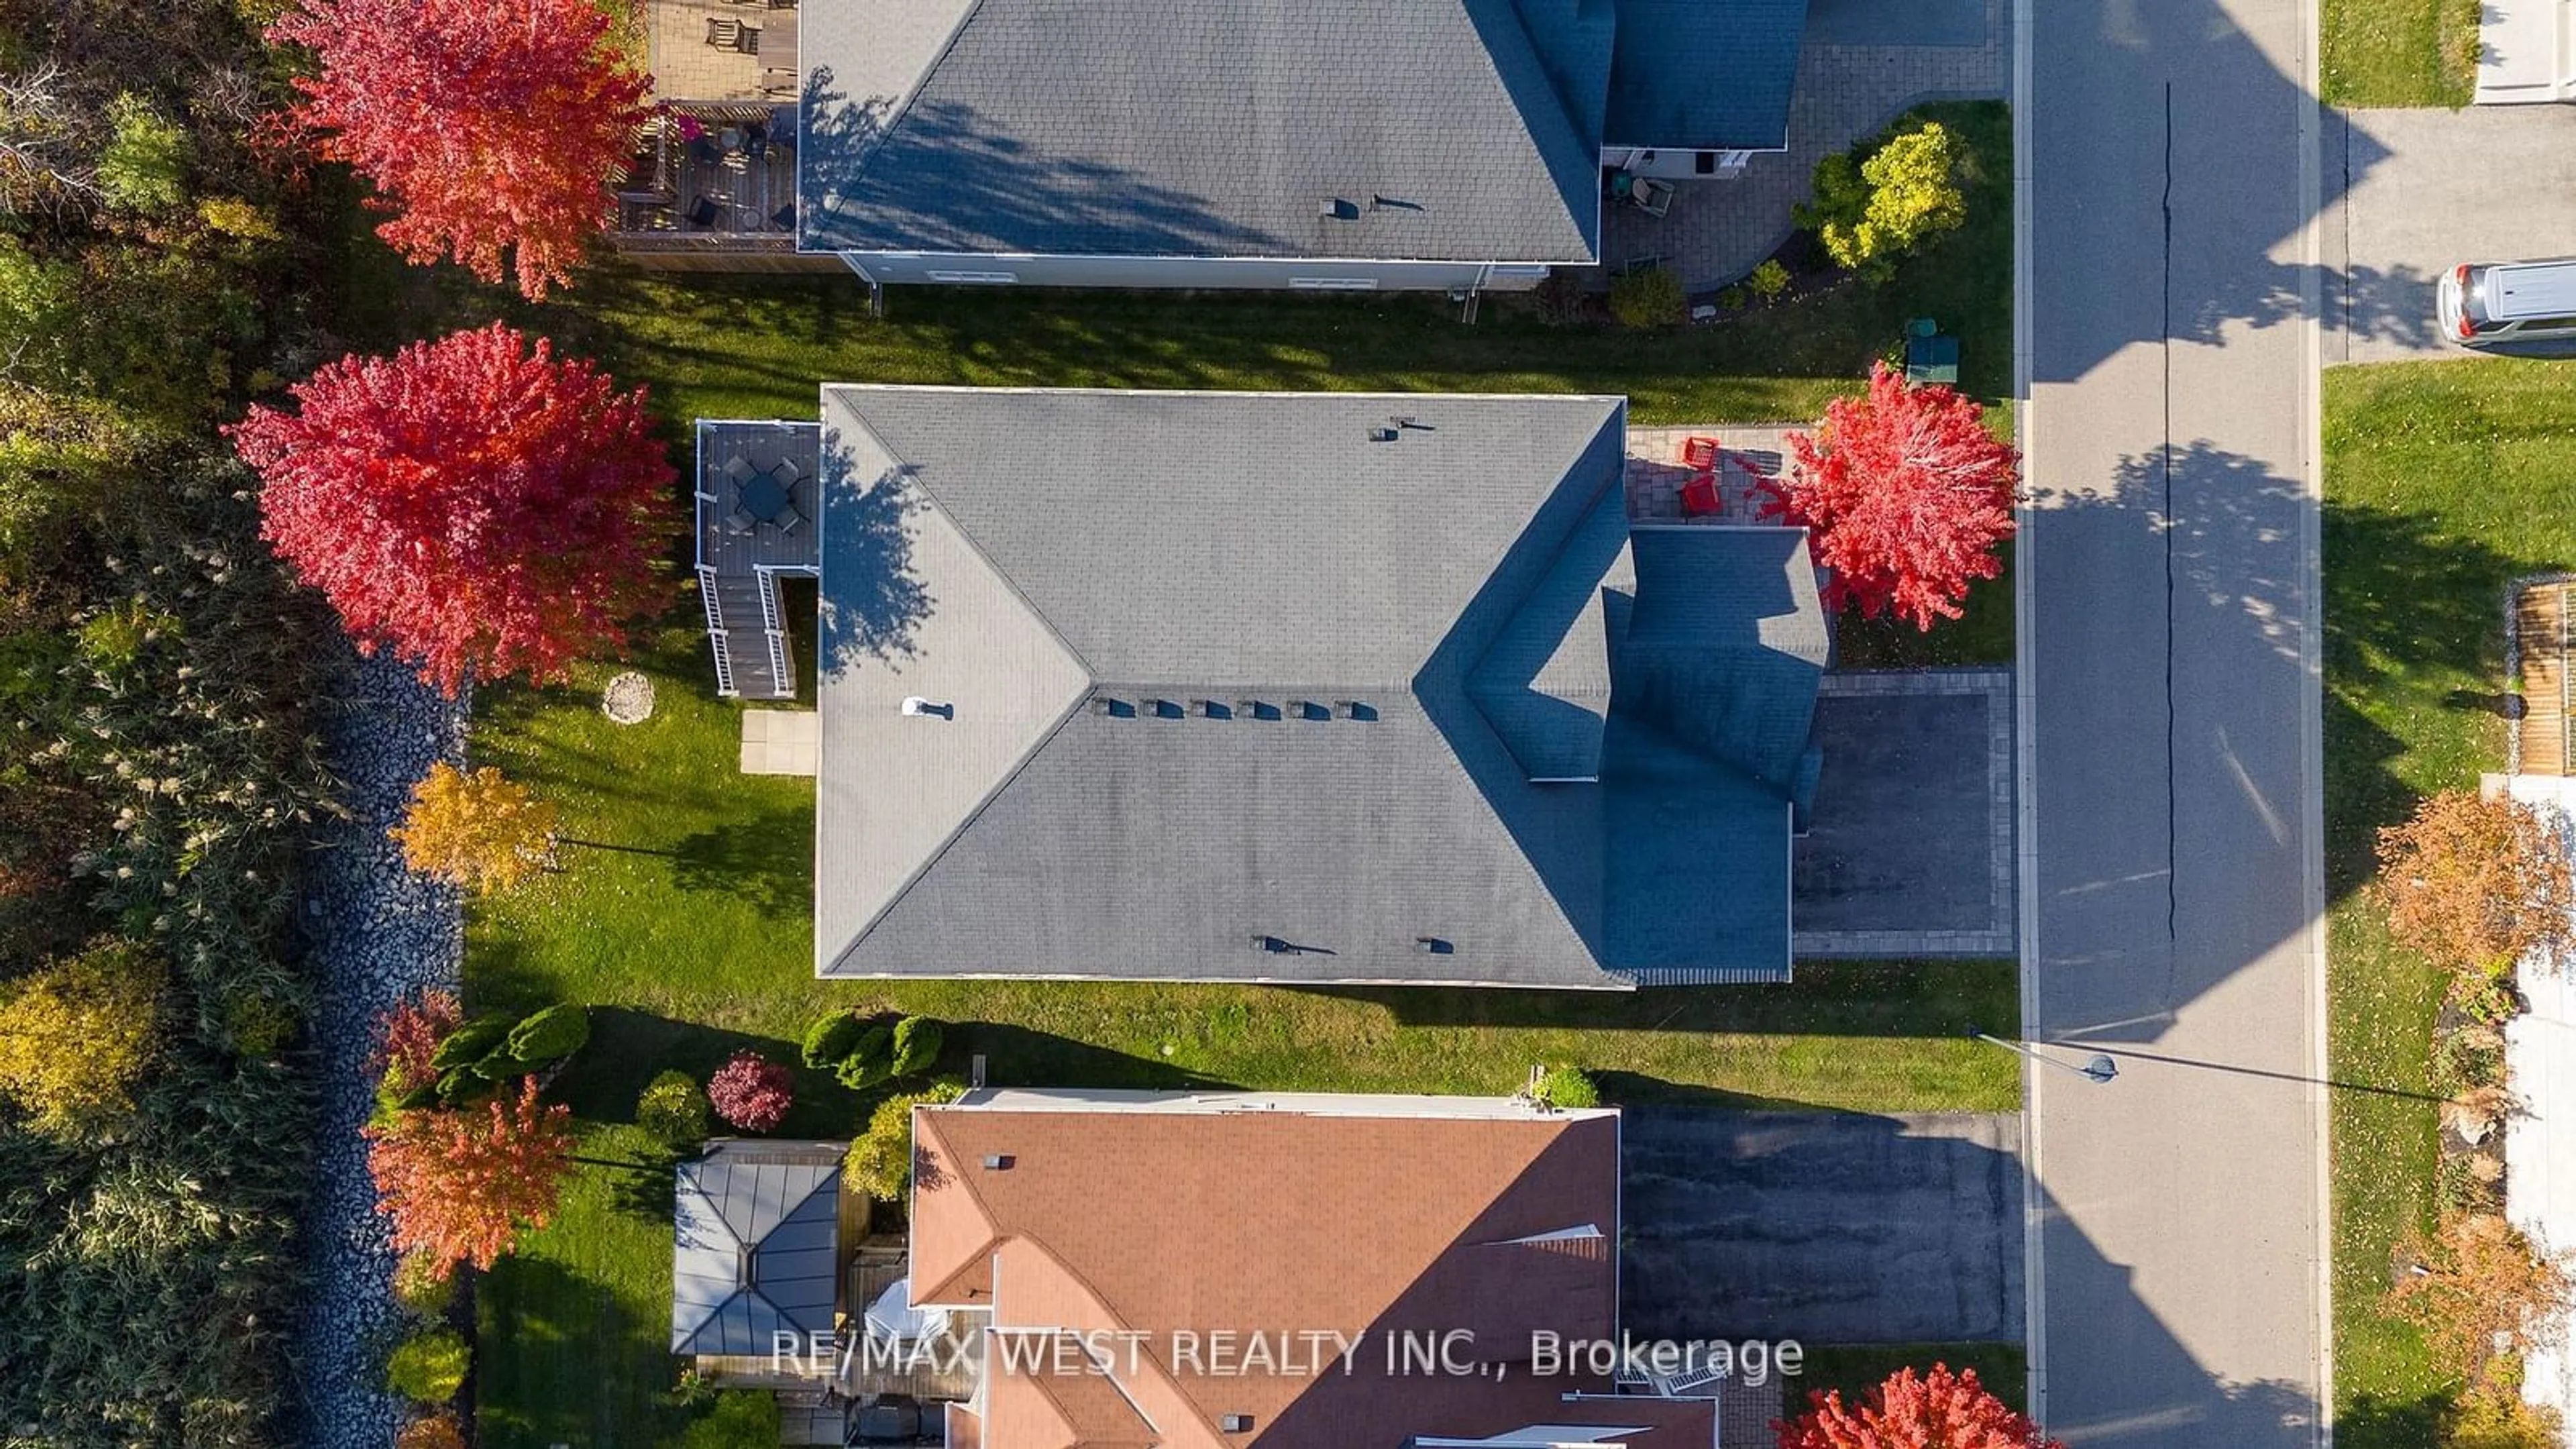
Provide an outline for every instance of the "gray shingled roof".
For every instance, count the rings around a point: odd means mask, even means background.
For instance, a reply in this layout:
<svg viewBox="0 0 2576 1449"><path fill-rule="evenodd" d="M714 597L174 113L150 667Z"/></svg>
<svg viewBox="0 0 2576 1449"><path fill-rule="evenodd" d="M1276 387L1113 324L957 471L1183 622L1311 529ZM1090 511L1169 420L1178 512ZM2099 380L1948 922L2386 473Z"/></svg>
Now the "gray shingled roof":
<svg viewBox="0 0 2576 1449"><path fill-rule="evenodd" d="M829 1332L835 1324L841 1144L723 1141L676 1169L672 1352L713 1355L767 1355L777 1332Z"/></svg>
<svg viewBox="0 0 2576 1449"><path fill-rule="evenodd" d="M801 23L800 246L811 249L1165 256L1290 257L1588 263L1597 256L1601 79L1609 72L1605 0L1524 0L1553 49L1543 58L1514 0L1082 0L814 0ZM1337 200L1353 208L1344 219L1325 215Z"/></svg>
<svg viewBox="0 0 2576 1449"><path fill-rule="evenodd" d="M1812 711L1823 626L1802 532L1781 529L1629 531L1620 505L1625 405L1616 398L1193 394L827 387L816 935L824 973L1450 981L1600 987L1641 979L1770 979L1786 972L1788 788L1769 775L1776 753ZM1589 762L1599 784L1535 784ZM1708 593L1701 603L1647 600L1659 587ZM905 716L907 696L946 711ZM1739 701L1728 685L1782 696Z"/></svg>
<svg viewBox="0 0 2576 1449"><path fill-rule="evenodd" d="M1601 134L1608 145L1686 149L1783 148L1810 0L1616 0L1617 32Z"/></svg>

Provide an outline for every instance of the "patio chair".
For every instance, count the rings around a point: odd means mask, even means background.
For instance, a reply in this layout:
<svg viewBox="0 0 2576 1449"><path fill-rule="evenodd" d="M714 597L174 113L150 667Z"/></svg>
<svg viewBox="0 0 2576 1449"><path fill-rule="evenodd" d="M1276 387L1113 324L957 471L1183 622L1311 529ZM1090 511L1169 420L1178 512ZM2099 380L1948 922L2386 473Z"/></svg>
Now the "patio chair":
<svg viewBox="0 0 2576 1449"><path fill-rule="evenodd" d="M734 509L723 517L720 523L722 529L727 535L742 536L750 534L756 525L756 521L748 511L737 504Z"/></svg>
<svg viewBox="0 0 2576 1449"><path fill-rule="evenodd" d="M1676 192L1673 183L1653 178L1640 177L1635 181L1630 200L1651 217L1661 218L1667 215Z"/></svg>
<svg viewBox="0 0 2576 1449"><path fill-rule="evenodd" d="M790 502L772 521L775 527L783 534L791 535L797 532L806 521L804 515Z"/></svg>
<svg viewBox="0 0 2576 1449"><path fill-rule="evenodd" d="M727 17L710 17L707 22L706 45L721 49L739 49L743 32L745 28L740 20Z"/></svg>
<svg viewBox="0 0 2576 1449"><path fill-rule="evenodd" d="M1721 445L1718 439L1693 435L1684 441L1681 451L1681 461L1684 466L1701 471L1713 468L1718 464L1721 454Z"/></svg>
<svg viewBox="0 0 2576 1449"><path fill-rule="evenodd" d="M702 194L697 197L687 217L692 224L702 228L714 227L722 215L722 205L713 198Z"/></svg>
<svg viewBox="0 0 2576 1449"><path fill-rule="evenodd" d="M1712 473L1701 473L1681 489L1679 495L1680 506L1685 517L1712 516L1723 511L1723 503L1716 475Z"/></svg>

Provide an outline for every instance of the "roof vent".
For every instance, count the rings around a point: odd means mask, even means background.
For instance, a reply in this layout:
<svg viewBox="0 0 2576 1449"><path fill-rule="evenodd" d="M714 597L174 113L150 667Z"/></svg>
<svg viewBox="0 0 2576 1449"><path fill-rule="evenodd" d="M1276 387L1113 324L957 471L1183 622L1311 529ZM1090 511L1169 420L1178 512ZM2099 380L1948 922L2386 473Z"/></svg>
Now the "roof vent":
<svg viewBox="0 0 2576 1449"><path fill-rule="evenodd" d="M906 717L919 717L928 716L946 719L954 719L954 704L934 702L918 695L905 697L900 704L900 713Z"/></svg>
<svg viewBox="0 0 2576 1449"><path fill-rule="evenodd" d="M1155 717L1165 719L1182 719L1186 712L1179 702L1168 699L1157 699L1151 702Z"/></svg>
<svg viewBox="0 0 2576 1449"><path fill-rule="evenodd" d="M1332 716L1332 711L1326 706L1316 701L1295 701L1292 706L1301 719L1312 721L1329 720Z"/></svg>
<svg viewBox="0 0 2576 1449"><path fill-rule="evenodd" d="M981 1159L984 1169L990 1171L1003 1171L1011 1168L1016 1160L1009 1154L988 1154Z"/></svg>
<svg viewBox="0 0 2576 1449"><path fill-rule="evenodd" d="M1379 718L1377 709L1371 704L1358 701L1339 701L1336 706L1336 712L1344 718L1357 721L1374 721Z"/></svg>
<svg viewBox="0 0 2576 1449"><path fill-rule="evenodd" d="M1236 713L1256 720L1275 721L1282 718L1282 712L1277 705L1257 700L1242 700L1235 705Z"/></svg>
<svg viewBox="0 0 2576 1449"><path fill-rule="evenodd" d="M1400 430L1391 426L1371 427L1369 437L1371 441L1384 443L1397 441L1401 435Z"/></svg>
<svg viewBox="0 0 2576 1449"><path fill-rule="evenodd" d="M1412 431L1436 431L1434 426L1421 422L1416 415L1391 415L1389 419L1390 424L1399 430Z"/></svg>
<svg viewBox="0 0 2576 1449"><path fill-rule="evenodd" d="M1204 717L1213 720L1230 720L1233 716L1234 710L1228 704L1212 699L1194 701L1195 710Z"/></svg>
<svg viewBox="0 0 2576 1449"><path fill-rule="evenodd" d="M1370 204L1373 209L1393 209L1415 211L1423 211L1428 210L1423 204L1373 193Z"/></svg>
<svg viewBox="0 0 2576 1449"><path fill-rule="evenodd" d="M1095 714L1115 718L1134 718L1136 713L1136 707L1132 702L1116 698L1102 697L1092 701L1092 709Z"/></svg>
<svg viewBox="0 0 2576 1449"><path fill-rule="evenodd" d="M1222 1432L1232 1434L1249 1433L1253 1424L1253 1416L1242 1413L1229 1413L1221 1416L1220 1423Z"/></svg>
<svg viewBox="0 0 2576 1449"><path fill-rule="evenodd" d="M1446 939L1433 936L1421 936L1416 938L1415 943L1417 950L1425 954L1440 955L1450 955L1455 953L1454 943Z"/></svg>
<svg viewBox="0 0 2576 1449"><path fill-rule="evenodd" d="M1358 204L1349 200L1337 197L1327 200L1320 210L1321 219L1341 221L1353 221L1361 218L1362 212Z"/></svg>

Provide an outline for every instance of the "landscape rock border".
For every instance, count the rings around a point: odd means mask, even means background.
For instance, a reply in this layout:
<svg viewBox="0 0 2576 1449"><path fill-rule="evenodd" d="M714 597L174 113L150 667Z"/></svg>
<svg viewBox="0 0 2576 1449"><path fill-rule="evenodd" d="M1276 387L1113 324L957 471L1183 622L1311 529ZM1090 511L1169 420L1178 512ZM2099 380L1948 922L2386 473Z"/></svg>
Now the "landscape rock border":
<svg viewBox="0 0 2576 1449"><path fill-rule="evenodd" d="M389 1289L395 1254L368 1175L361 1130L375 1106L368 1068L377 1018L397 1003L425 989L459 987L462 955L461 915L455 890L409 872L386 831L400 819L414 783L438 759L461 765L469 694L446 700L396 660L348 652L325 711L324 744L349 815L324 829L308 866L302 917L319 1000L311 1028L317 1078L315 1179L303 1226L310 1294L297 1333L304 1420L297 1441L321 1449L388 1449L409 1411L384 1390L375 1351L400 1314Z"/></svg>

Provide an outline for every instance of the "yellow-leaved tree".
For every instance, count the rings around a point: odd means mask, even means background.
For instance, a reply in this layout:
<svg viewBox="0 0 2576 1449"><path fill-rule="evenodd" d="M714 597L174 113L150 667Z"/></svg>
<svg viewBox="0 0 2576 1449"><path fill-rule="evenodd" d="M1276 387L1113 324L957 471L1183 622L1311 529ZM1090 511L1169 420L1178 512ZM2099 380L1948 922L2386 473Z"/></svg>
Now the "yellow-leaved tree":
<svg viewBox="0 0 2576 1449"><path fill-rule="evenodd" d="M18 1104L38 1130L57 1135L77 1134L132 1112L131 1089L152 1057L165 972L159 959L140 945L107 940L0 989L0 1093Z"/></svg>
<svg viewBox="0 0 2576 1449"><path fill-rule="evenodd" d="M1836 264L1877 278L1891 274L1895 261L1938 232L1958 227L1965 219L1965 198L1957 178L1959 155L1954 135L1936 121L1821 159L1812 177L1813 200L1794 209L1798 225L1813 230Z"/></svg>
<svg viewBox="0 0 2576 1449"><path fill-rule="evenodd" d="M555 808L489 766L466 773L441 760L416 785L403 823L387 833L400 844L410 868L482 894L508 889L542 868L552 856L557 820Z"/></svg>

